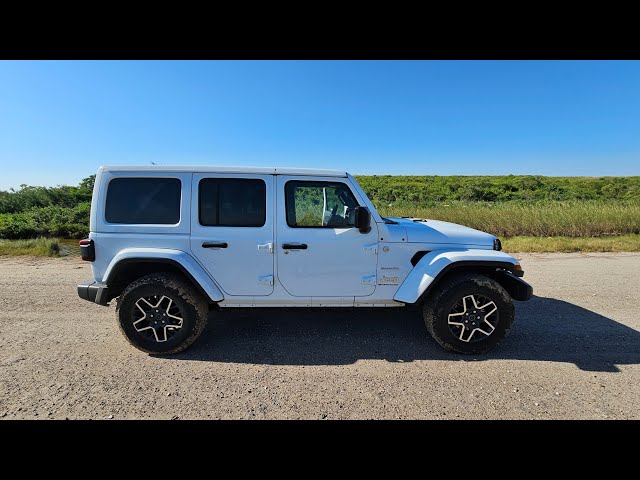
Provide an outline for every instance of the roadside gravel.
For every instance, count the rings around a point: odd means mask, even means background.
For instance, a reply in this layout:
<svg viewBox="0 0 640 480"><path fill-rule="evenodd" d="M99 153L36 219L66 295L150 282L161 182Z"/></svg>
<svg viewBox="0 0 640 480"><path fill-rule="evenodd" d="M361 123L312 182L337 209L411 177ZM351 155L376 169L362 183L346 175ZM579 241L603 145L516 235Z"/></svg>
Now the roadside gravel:
<svg viewBox="0 0 640 480"><path fill-rule="evenodd" d="M106 308L78 299L74 285L90 277L89 265L74 258L0 257L0 418L116 418L318 418L595 418L640 418L640 338L639 293L640 254L534 254L518 255L536 295L530 302L517 303L517 317L510 335L497 350L484 357L468 358L445 352L428 336L418 313L401 310L259 310L231 311L212 316L202 338L188 352L165 358L148 356L132 348L120 334L115 321L114 306Z"/></svg>

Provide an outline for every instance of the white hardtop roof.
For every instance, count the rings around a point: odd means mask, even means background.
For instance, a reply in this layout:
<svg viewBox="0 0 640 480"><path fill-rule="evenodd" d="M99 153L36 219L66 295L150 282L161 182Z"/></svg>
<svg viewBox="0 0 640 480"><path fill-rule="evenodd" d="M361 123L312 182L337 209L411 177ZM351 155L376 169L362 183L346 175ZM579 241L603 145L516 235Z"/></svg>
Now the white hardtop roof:
<svg viewBox="0 0 640 480"><path fill-rule="evenodd" d="M343 170L299 168L262 167L240 166L206 166L200 165L190 166L178 165L180 166L158 165L113 165L101 167L103 171L122 172L183 172L206 173L250 174L315 176L332 177L347 177L347 172Z"/></svg>

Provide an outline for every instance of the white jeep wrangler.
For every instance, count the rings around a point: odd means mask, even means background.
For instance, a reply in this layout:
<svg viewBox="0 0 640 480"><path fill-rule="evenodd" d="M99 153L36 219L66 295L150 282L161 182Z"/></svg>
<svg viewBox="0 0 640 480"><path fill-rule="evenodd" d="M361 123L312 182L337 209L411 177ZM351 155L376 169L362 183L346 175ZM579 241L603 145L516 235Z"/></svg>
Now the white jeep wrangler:
<svg viewBox="0 0 640 480"><path fill-rule="evenodd" d="M500 241L493 235L442 221L407 218L385 218L380 215L355 179L345 171L285 168L219 167L117 166L98 169L91 206L89 239L80 241L82 259L91 262L93 279L77 286L79 297L105 306L115 298L119 326L130 343L142 351L157 354L178 353L192 344L203 331L210 308L259 307L420 307L428 331L440 345L455 352L478 354L493 348L508 332L514 318L513 300L529 300L533 288L521 279L523 272L518 260L501 251Z"/></svg>

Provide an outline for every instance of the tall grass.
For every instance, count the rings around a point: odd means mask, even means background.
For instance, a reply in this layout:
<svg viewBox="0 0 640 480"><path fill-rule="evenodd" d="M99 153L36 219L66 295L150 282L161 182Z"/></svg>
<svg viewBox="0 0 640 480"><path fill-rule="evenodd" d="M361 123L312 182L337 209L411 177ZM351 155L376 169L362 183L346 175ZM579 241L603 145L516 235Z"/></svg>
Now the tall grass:
<svg viewBox="0 0 640 480"><path fill-rule="evenodd" d="M447 221L464 225L504 237L525 236L547 237L552 236L585 237L596 237L640 233L640 204L636 202L589 201L552 202L547 201L536 203L509 202L493 204L477 202L470 203L457 202L431 207L412 206L408 205L380 207L381 213L388 216L408 216Z"/></svg>
<svg viewBox="0 0 640 480"><path fill-rule="evenodd" d="M640 252L640 235L620 235L622 236L600 237L524 237L519 236L506 239L503 242L503 247L505 251L510 253L523 252Z"/></svg>
<svg viewBox="0 0 640 480"><path fill-rule="evenodd" d="M0 240L0 255L26 255L50 257L54 256L58 256L62 253L64 249L61 249L61 245L58 239L44 238L35 238L37 239L17 240Z"/></svg>

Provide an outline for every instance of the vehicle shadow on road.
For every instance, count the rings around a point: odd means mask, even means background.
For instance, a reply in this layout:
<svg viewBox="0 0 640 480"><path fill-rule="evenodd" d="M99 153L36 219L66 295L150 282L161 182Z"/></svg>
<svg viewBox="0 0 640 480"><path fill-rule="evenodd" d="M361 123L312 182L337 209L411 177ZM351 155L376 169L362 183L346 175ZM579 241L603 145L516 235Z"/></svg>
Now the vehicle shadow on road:
<svg viewBox="0 0 640 480"><path fill-rule="evenodd" d="M640 332L611 319L576 305L552 298L535 297L527 302L516 302L517 316L509 337L493 351L486 355L469 357L444 351L427 333L419 312L399 309L259 309L213 312L206 330L199 341L188 351L169 357L176 359L276 365L332 365L351 364L361 359L380 359L392 362L408 362L419 360L482 361L492 359L508 359L546 361L572 363L584 371L618 372L617 364L640 364Z"/></svg>

